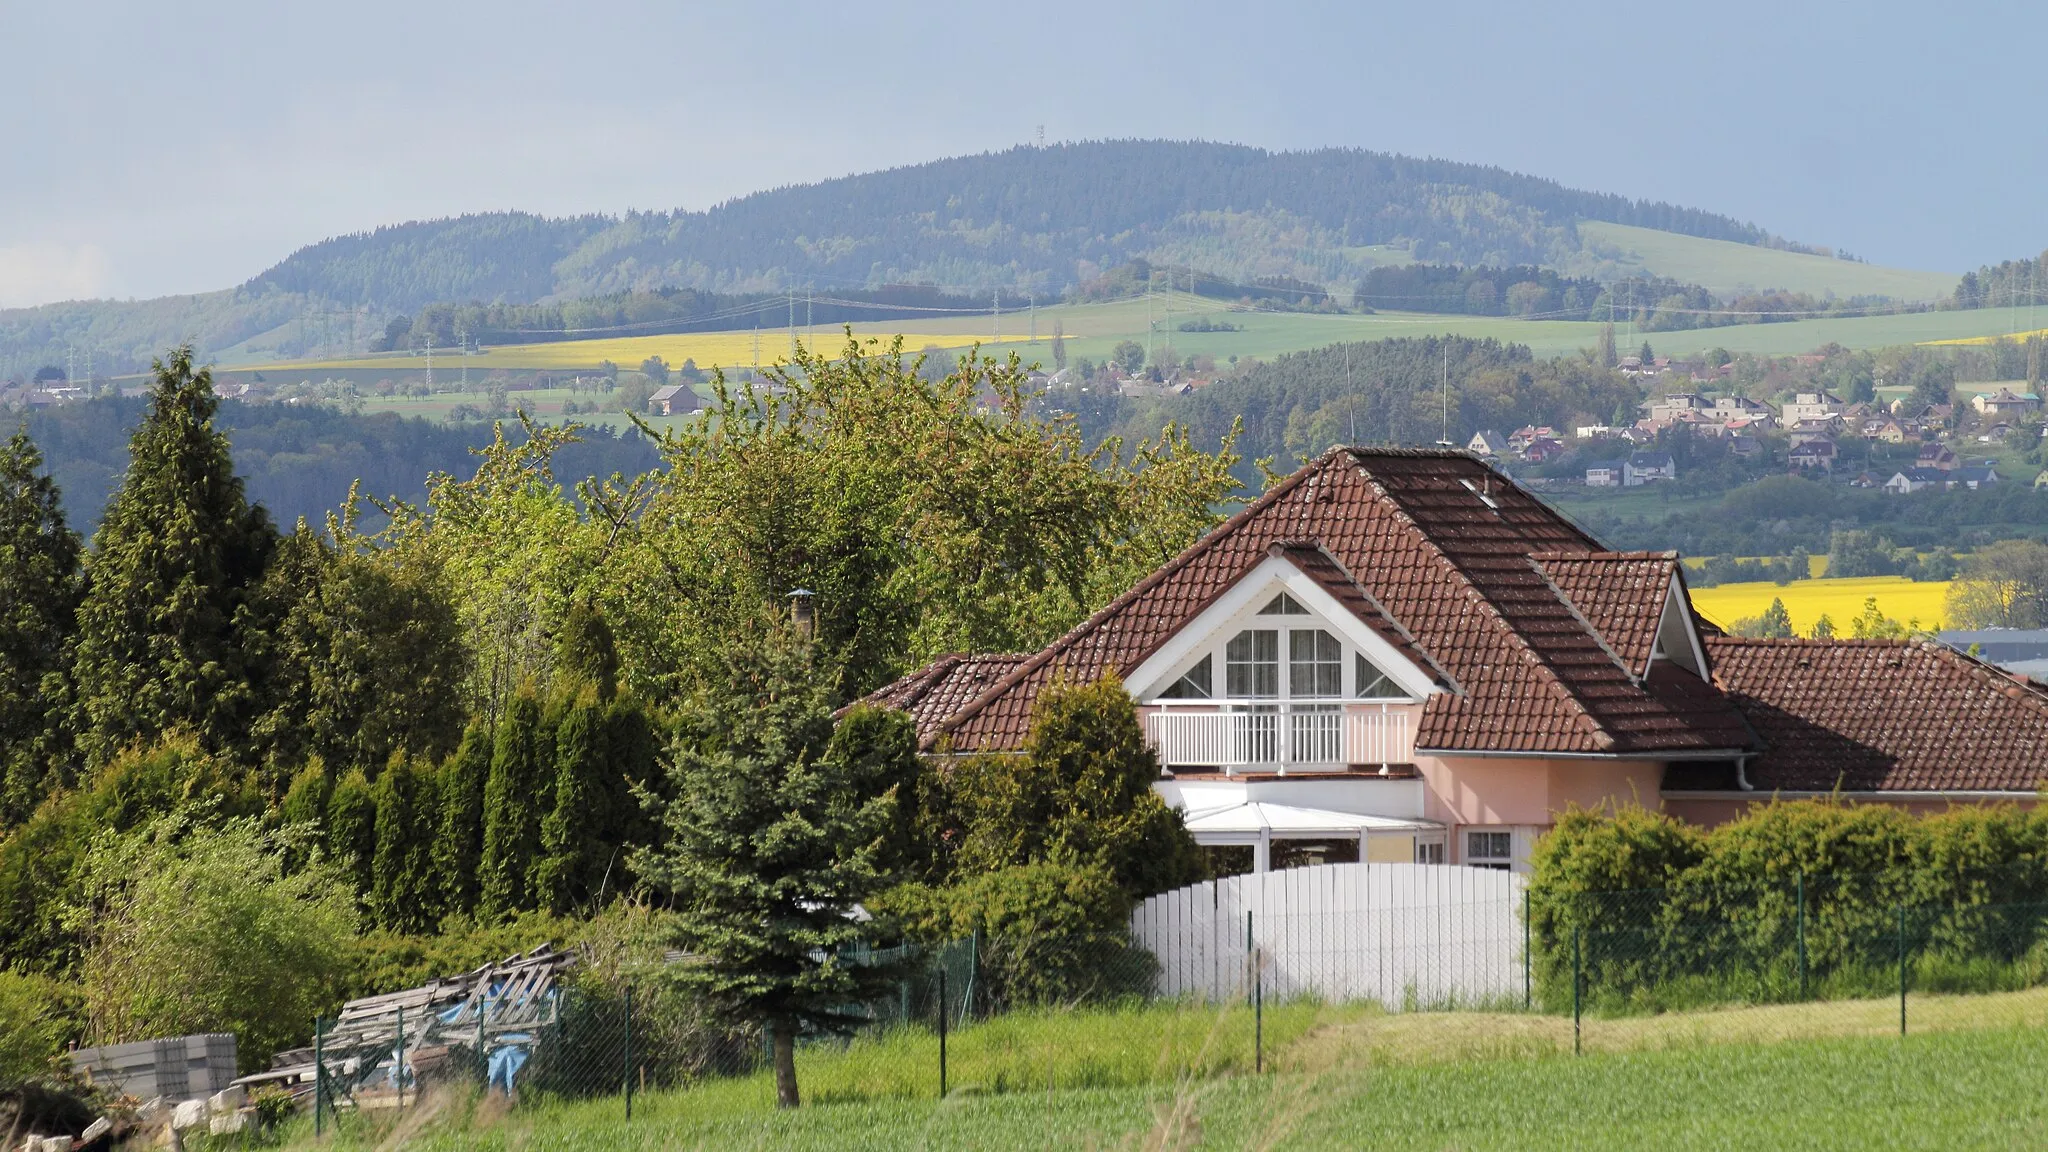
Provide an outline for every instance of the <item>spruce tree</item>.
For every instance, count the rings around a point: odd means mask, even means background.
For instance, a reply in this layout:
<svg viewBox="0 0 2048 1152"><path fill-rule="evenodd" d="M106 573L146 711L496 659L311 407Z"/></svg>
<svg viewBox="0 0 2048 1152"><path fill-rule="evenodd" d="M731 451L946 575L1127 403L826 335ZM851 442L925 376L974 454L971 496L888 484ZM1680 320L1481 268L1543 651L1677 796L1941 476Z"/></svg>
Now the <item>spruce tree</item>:
<svg viewBox="0 0 2048 1152"><path fill-rule="evenodd" d="M457 751L441 768L437 799L441 814L433 852L434 871L441 881L441 898L447 912L470 913L476 910L483 842L485 792L492 764L491 729L480 720L473 720L465 731Z"/></svg>
<svg viewBox="0 0 2048 1152"><path fill-rule="evenodd" d="M79 540L65 522L56 485L43 471L43 459L23 427L0 448L0 832L23 821L53 786L69 783L57 706L66 694L62 672L79 599Z"/></svg>
<svg viewBox="0 0 2048 1152"><path fill-rule="evenodd" d="M615 823L611 809L613 791L607 777L616 771L607 746L607 712L594 686L587 685L565 711L555 734L552 808L541 822L542 857L535 870L532 886L536 904L561 914L583 907L598 897L616 846Z"/></svg>
<svg viewBox="0 0 2048 1152"><path fill-rule="evenodd" d="M516 693L497 729L484 803L483 840L477 913L481 919L500 919L513 912L532 906L530 899L533 866L539 851L540 815L543 804L542 718L539 702L530 686Z"/></svg>
<svg viewBox="0 0 2048 1152"><path fill-rule="evenodd" d="M831 752L833 671L813 667L810 644L779 632L733 650L722 686L691 700L670 759L671 800L664 813L665 844L637 855L636 872L675 900L677 945L701 958L675 974L727 1020L761 1022L768 1030L779 1103L786 1108L799 1104L793 1045L801 1032L843 1032L859 1022L846 1007L861 1003L897 979L884 967L838 963L834 958L865 931L848 913L892 878L878 861L892 816L893 795L869 793L864 773Z"/></svg>
<svg viewBox="0 0 2048 1152"><path fill-rule="evenodd" d="M435 779L430 766L401 753L395 755L376 783L375 846L367 904L374 921L383 928L406 934L428 933L439 920L440 895L432 869Z"/></svg>
<svg viewBox="0 0 2048 1152"><path fill-rule="evenodd" d="M110 500L85 563L88 590L80 608L75 663L79 741L89 763L103 763L125 745L150 742L173 727L192 730L208 750L245 753L247 725L259 706L244 657L238 617L263 574L275 535L262 508L249 505L233 469L227 440L211 423L217 405L209 370L195 370L188 345L157 361L149 411L131 439L130 463L121 486Z"/></svg>

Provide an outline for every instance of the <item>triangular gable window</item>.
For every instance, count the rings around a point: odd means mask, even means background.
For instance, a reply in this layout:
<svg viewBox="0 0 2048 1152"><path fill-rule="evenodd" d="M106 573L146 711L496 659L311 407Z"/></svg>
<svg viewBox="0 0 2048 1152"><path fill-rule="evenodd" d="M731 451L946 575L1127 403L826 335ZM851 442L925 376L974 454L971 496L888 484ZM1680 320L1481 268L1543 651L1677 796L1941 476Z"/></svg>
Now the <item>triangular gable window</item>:
<svg viewBox="0 0 2048 1152"><path fill-rule="evenodd" d="M1259 611L1258 616L1282 616L1309 615L1308 611L1288 593L1282 592Z"/></svg>
<svg viewBox="0 0 2048 1152"><path fill-rule="evenodd" d="M1406 698L1408 694L1380 669L1361 654L1355 656L1355 684L1354 697L1360 699Z"/></svg>
<svg viewBox="0 0 2048 1152"><path fill-rule="evenodd" d="M1159 695L1164 699L1208 699L1212 697L1212 658L1205 655L1183 676Z"/></svg>

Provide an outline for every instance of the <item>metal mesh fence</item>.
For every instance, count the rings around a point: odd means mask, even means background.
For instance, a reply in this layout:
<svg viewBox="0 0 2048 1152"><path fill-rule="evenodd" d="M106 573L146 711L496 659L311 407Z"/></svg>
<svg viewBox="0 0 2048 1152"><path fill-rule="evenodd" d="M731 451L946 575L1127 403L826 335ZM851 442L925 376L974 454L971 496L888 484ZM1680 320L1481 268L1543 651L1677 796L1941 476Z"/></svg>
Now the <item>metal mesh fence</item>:
<svg viewBox="0 0 2048 1152"><path fill-rule="evenodd" d="M1633 1044L1664 1024L1751 1038L1910 1030L1916 998L1970 997L2048 987L2048 902L1917 903L1895 877L1798 876L1656 890L1473 901L1469 905L1252 915L1179 934L1152 932L1145 947L1135 935L985 938L851 951L840 962L886 967L895 977L881 996L843 1009L849 1028L800 1037L802 1052L912 1035L909 1058L933 1065L917 1082L945 1091L947 1040L996 1020L1071 1010L1149 1008L1248 1011L1250 1029L1229 1033L1236 1067L1264 1067L1268 1057L1267 1008L1302 1003L1390 1012L1428 1010L1472 1013L1470 1028L1484 1030L1480 1015L1515 1014L1560 1044L1581 1048ZM609 989L567 983L521 1005L482 1004L342 1035L324 1023L314 1045L322 1123L410 1105L446 1087L500 1094L516 1101L614 1099L629 1118L637 1094L767 1074L773 1058L762 1024L721 1018L671 984L652 979Z"/></svg>

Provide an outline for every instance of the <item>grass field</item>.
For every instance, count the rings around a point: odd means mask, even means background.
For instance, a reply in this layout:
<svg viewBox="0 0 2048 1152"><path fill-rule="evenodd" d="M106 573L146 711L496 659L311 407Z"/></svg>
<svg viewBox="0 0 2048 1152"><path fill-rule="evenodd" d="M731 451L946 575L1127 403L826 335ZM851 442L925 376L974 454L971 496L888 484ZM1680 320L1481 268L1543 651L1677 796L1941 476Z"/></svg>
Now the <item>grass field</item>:
<svg viewBox="0 0 2048 1152"><path fill-rule="evenodd" d="M1901 576L1802 580L1783 585L1767 582L1742 583L1690 590L1695 609L1724 629L1740 618L1760 616L1774 598L1782 599L1797 632L1808 634L1821 614L1829 615L1839 635L1848 635L1848 622L1862 613L1866 598L1875 597L1882 613L1902 622L1917 621L1919 628L1937 629L1946 611L1947 582L1912 582Z"/></svg>
<svg viewBox="0 0 2048 1152"><path fill-rule="evenodd" d="M1959 278L1956 274L1907 270L1602 222L1580 222L1580 236L1594 246L1613 248L1630 254L1654 275L1703 286L1724 297L1740 289L1777 289L1846 298L1861 295L1877 295L1908 302L1927 302L1951 296Z"/></svg>
<svg viewBox="0 0 2048 1152"><path fill-rule="evenodd" d="M1024 1147L1523 1148L1724 1148L1739 1141L1765 1147L2032 1147L2048 1141L2048 1100L2037 1089L2048 1068L2048 990L1988 996L1910 998L1914 1034L1897 1038L1897 1000L1808 1004L1586 1022L1586 1056L1572 1058L1569 1018L1477 1013L1391 1015L1302 1005L1270 1010L1266 1075L1247 1068L1243 1012L1148 1010L1062 1013L1025 1020L1000 1043L976 1039L997 1022L956 1033L952 1096L935 1101L935 1039L920 1032L804 1054L807 1107L793 1114L773 1110L771 1087L760 1077L640 1097L629 1123L618 1099L524 1107L511 1112L445 1096L394 1122L350 1123L326 1146L519 1149ZM991 1083L989 1058L1010 1047L1027 1054L1009 1083ZM286 1142L313 1146L301 1121ZM1089 1076L1060 1074L1063 1067L1093 1067Z"/></svg>
<svg viewBox="0 0 2048 1152"><path fill-rule="evenodd" d="M1070 357L1103 361L1119 340L1149 341L1156 352L1169 344L1182 356L1206 352L1223 363L1233 356L1262 358L1343 342L1449 334L1527 344L1540 356L1569 354L1598 343L1601 323L1386 312L1371 315L1234 312L1221 303L1181 293L1171 296L1171 321L1166 297L1040 308L1029 313L922 320L907 334L900 322L855 325L858 335L886 339L901 333L911 353L929 345L957 349L979 342L1005 353L1015 350L1025 361L1052 364L1051 336L1056 324L1064 327ZM1717 348L1771 355L1804 353L1831 342L1855 349L1998 337L2029 321L2025 308L1930 312L1891 316L1819 319L1647 334L1621 332L1626 344L1650 339L1658 353L1685 356ZM591 370L604 360L629 368L658 353L675 366L694 358L700 367L753 365L755 332L749 330L491 347L465 360L473 370ZM404 353L383 356L254 364L222 360L221 371L310 376L342 370L411 378L425 376L425 359ZM760 332L761 363L787 359L790 335L786 329ZM1199 316L1240 325L1238 332L1177 332L1178 323ZM441 356L434 361L437 374L458 371L465 358ZM837 352L841 335L821 329L816 339L827 352Z"/></svg>

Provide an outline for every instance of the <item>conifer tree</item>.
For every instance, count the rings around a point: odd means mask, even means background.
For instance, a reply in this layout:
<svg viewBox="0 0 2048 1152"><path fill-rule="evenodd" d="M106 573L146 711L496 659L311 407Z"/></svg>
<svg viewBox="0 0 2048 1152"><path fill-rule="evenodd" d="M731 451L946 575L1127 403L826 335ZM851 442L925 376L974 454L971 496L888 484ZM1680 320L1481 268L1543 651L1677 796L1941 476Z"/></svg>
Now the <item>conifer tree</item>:
<svg viewBox="0 0 2048 1152"><path fill-rule="evenodd" d="M456 753L442 766L437 796L441 816L433 853L434 870L441 882L441 901L448 912L469 913L476 909L479 883L478 871L482 859L485 793L492 762L491 729L482 720L471 720Z"/></svg>
<svg viewBox="0 0 2048 1152"><path fill-rule="evenodd" d="M326 824L333 782L325 766L316 759L298 772L293 778L281 803L281 815L287 824L312 825L320 827L320 843L324 843L327 832ZM288 862L294 869L306 863L309 852L303 849L292 853Z"/></svg>
<svg viewBox="0 0 2048 1152"><path fill-rule="evenodd" d="M539 701L529 686L515 695L496 731L491 765L485 791L482 851L478 900L478 917L495 920L533 905L529 902L533 868L539 849L543 788L542 719Z"/></svg>
<svg viewBox="0 0 2048 1152"><path fill-rule="evenodd" d="M376 924L399 933L415 934L430 931L439 920L439 888L432 871L435 778L429 765L397 753L376 782L375 849L367 905Z"/></svg>
<svg viewBox="0 0 2048 1152"><path fill-rule="evenodd" d="M359 897L366 897L370 892L376 845L376 815L377 799L365 774L359 769L348 773L337 781L329 797L326 820L327 842L334 859L351 879Z"/></svg>
<svg viewBox="0 0 2048 1152"><path fill-rule="evenodd" d="M722 687L691 700L670 759L671 800L664 811L665 845L639 853L635 871L676 901L678 945L703 959L678 970L678 977L729 1020L761 1021L769 1032L779 1104L788 1108L800 1103L793 1053L796 1035L804 1031L841 1031L856 1023L845 1011L892 983L896 974L881 967L835 963L832 958L863 932L847 914L891 879L879 862L895 796L864 791L864 773L831 752L833 673L814 667L810 644L780 631L734 649Z"/></svg>
<svg viewBox="0 0 2048 1152"><path fill-rule="evenodd" d="M78 738L89 763L103 763L124 745L149 742L174 727L190 728L209 751L240 751L258 703L243 655L243 638L237 618L264 571L275 535L262 508L249 505L233 469L227 440L211 423L217 405L209 370L194 370L192 349L186 345L156 363L149 411L132 438L129 469L107 508L85 563L88 590L80 608L75 662Z"/></svg>
<svg viewBox="0 0 2048 1152"><path fill-rule="evenodd" d="M616 847L616 832L611 805L613 790L607 778L615 769L607 746L607 714L595 686L585 685L580 695L568 705L555 732L554 774L550 793L554 804L541 823L542 858L534 871L533 890L536 903L560 914L582 907L598 896Z"/></svg>
<svg viewBox="0 0 2048 1152"><path fill-rule="evenodd" d="M26 819L51 786L70 782L64 771L60 719L53 711L65 694L62 672L78 603L79 540L65 522L56 485L43 471L43 459L23 427L0 448L0 832Z"/></svg>

